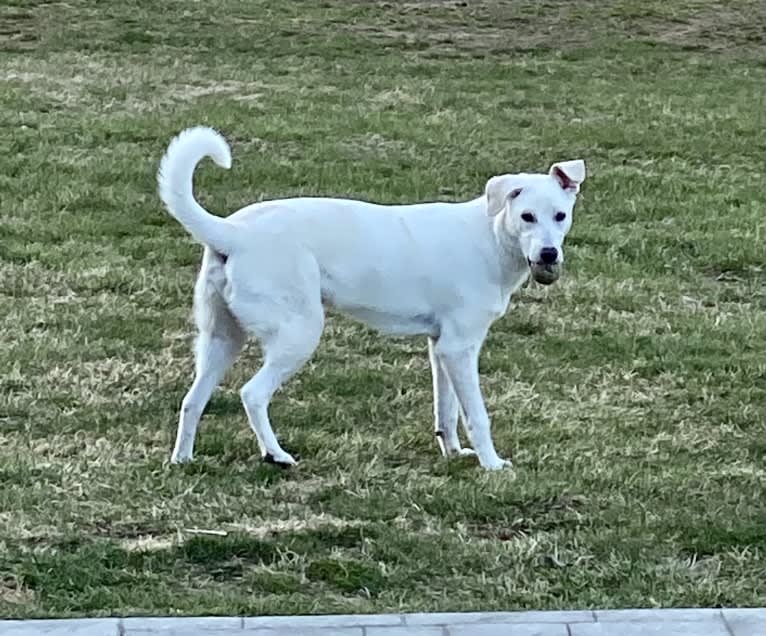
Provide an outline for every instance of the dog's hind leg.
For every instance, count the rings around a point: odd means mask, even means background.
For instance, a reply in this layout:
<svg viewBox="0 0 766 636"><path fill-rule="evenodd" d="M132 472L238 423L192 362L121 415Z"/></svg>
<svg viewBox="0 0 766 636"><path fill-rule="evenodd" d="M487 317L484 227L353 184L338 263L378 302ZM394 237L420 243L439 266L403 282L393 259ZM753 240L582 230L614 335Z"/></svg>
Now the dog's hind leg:
<svg viewBox="0 0 766 636"><path fill-rule="evenodd" d="M206 249L199 278L195 287L195 317L199 333L196 341L195 352L196 375L192 385L182 402L176 441L171 460L174 464L192 460L196 432L201 416L213 392L242 349L246 336L226 306L218 290L223 276L223 261L210 250Z"/></svg>
<svg viewBox="0 0 766 636"><path fill-rule="evenodd" d="M268 413L268 406L273 395L279 387L298 371L303 364L311 357L319 342L323 326L323 314L320 303L318 312L311 317L293 316L283 322L272 336L262 342L264 351L264 364L251 380L246 383L241 390L241 397L252 429L256 435L262 456L268 462L287 465L292 465L297 462L291 455L282 449L270 424Z"/></svg>
<svg viewBox="0 0 766 636"><path fill-rule="evenodd" d="M292 465L297 461L281 447L269 421L268 408L272 397L282 384L292 377L313 354L319 342L324 325L324 311L321 300L319 267L311 254L288 249L268 251L264 248L248 260L232 263L232 300L229 306L240 324L259 339L263 352L263 366L242 388L240 394L250 425L256 436L263 459L278 464ZM249 275L239 275L240 271Z"/></svg>

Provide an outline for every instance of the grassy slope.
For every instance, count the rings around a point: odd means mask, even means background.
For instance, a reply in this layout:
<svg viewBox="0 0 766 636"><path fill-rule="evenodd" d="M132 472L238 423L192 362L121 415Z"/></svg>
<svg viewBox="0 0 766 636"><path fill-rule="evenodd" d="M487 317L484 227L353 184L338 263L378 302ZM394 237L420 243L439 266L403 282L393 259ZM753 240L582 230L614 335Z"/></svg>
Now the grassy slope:
<svg viewBox="0 0 766 636"><path fill-rule="evenodd" d="M763 86L766 18L761 2L532 2L267 2L263 0L42 2L6 0L0 8L0 294L0 615L9 616L182 612L192 614L759 604L766 574L764 436ZM234 144L235 166L227 173L205 164L197 180L201 200L222 214L252 200L301 193L344 194L391 202L475 197L489 175L510 170L544 170L552 161L584 156L591 171L567 248L568 274L556 287L523 289L511 314L494 327L481 362L498 448L514 455L518 474L484 475L472 462L441 462L431 432L430 380L423 342L387 340L337 317L331 320L312 364L279 395L272 408L277 433L304 458L299 469L284 473L261 464L236 391L258 366L258 350L250 348L211 403L198 440L197 461L184 469L168 466L178 404L192 377L190 295L200 250L159 207L153 177L164 146L179 129L198 122L218 126ZM190 535L190 527L227 530L227 538Z"/></svg>

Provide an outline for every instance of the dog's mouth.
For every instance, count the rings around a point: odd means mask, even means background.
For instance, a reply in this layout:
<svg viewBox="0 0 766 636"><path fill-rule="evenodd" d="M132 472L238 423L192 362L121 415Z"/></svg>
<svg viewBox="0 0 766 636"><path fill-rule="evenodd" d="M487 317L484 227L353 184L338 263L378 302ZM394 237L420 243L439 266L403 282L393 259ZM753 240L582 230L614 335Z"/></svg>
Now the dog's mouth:
<svg viewBox="0 0 766 636"><path fill-rule="evenodd" d="M561 263L552 263L534 262L527 258L533 279L539 284L548 285L554 283L561 275Z"/></svg>

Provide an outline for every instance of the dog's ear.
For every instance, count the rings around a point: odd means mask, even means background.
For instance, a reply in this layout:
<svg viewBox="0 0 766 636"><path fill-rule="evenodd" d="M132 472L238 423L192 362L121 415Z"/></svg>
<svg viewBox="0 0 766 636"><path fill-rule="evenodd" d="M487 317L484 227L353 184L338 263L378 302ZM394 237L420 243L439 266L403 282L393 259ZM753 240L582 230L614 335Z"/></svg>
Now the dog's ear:
<svg viewBox="0 0 766 636"><path fill-rule="evenodd" d="M503 210L507 201L516 197L521 193L522 189L519 182L514 175L507 174L492 177L488 180L485 190L487 202L487 214L490 216L495 216Z"/></svg>
<svg viewBox="0 0 766 636"><path fill-rule="evenodd" d="M581 184L584 180L586 175L584 160L572 160L553 164L550 169L549 174L555 178L564 190L574 193L578 192Z"/></svg>

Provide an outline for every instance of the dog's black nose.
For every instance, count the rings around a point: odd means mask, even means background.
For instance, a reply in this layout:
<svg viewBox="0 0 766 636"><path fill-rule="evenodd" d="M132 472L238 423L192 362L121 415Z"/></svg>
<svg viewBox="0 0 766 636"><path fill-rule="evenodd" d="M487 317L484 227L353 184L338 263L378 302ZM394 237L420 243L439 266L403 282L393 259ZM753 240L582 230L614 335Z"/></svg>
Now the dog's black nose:
<svg viewBox="0 0 766 636"><path fill-rule="evenodd" d="M552 264L556 262L558 257L558 250L554 247L543 247L540 252L540 258L543 263L548 264Z"/></svg>

